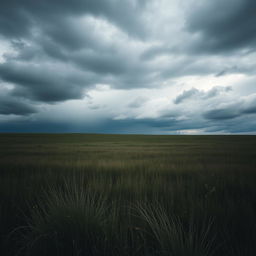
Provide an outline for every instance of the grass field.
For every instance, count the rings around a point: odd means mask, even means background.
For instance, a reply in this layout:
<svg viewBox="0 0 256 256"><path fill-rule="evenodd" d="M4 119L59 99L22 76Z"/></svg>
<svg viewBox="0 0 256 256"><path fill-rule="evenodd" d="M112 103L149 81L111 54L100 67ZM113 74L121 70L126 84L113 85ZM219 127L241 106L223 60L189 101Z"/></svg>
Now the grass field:
<svg viewBox="0 0 256 256"><path fill-rule="evenodd" d="M131 135L107 135L57 134L53 135L39 134L0 134L0 255L75 256L81 255L112 256L206 256L210 255L231 256L256 256L256 136L153 136Z"/></svg>

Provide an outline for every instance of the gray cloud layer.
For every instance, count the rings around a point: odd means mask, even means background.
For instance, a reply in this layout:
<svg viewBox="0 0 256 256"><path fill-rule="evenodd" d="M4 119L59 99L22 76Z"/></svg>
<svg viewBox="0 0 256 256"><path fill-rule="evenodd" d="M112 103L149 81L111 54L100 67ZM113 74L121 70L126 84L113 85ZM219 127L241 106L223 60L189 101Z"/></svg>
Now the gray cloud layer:
<svg viewBox="0 0 256 256"><path fill-rule="evenodd" d="M36 1L32 0L3 0L0 4L0 39L7 43L11 49L6 51L0 64L0 116L25 116L21 126L14 122L18 129L25 129L25 123L37 130L38 126L27 119L29 115L40 115L38 104L56 106L70 100L79 100L84 98L88 91L95 89L98 84L106 84L112 88L126 91L141 88L155 89L179 83L179 80L190 76L210 76L223 77L233 74L242 74L246 76L255 77L256 53L256 2L252 0L229 0L225 1L189 0L176 1L136 0L77 0L73 1L61 0ZM255 97L239 98L240 105L227 99L233 84L217 84L208 90L207 83L205 91L192 85L173 97L171 110L152 118L127 118L127 120L110 120L114 117L108 114L104 118L105 131L110 131L115 126L123 131L126 124L134 131L152 128L155 131L191 129L213 129L237 131L229 127L229 122L255 114ZM132 113L149 103L147 95L138 95L132 99L128 99L124 106ZM189 110L188 104L198 104L196 122L191 121L192 115ZM2 124L9 130L12 122ZM218 121L227 122L226 128ZM248 127L253 125L248 120ZM248 130L244 126L240 129ZM124 116L133 116L128 113ZM184 111L179 108L188 109Z"/></svg>
<svg viewBox="0 0 256 256"><path fill-rule="evenodd" d="M18 115L28 115L36 112L37 111L35 107L33 107L29 104L24 102L20 99L12 97L4 97L0 96L0 115L7 115L11 114Z"/></svg>
<svg viewBox="0 0 256 256"><path fill-rule="evenodd" d="M217 96L218 95L224 92L227 92L233 89L230 87L221 87L215 86L217 87L214 87L210 90L206 92L198 90L199 89L193 88L189 90L185 91L184 91L179 95L178 95L174 101L175 104L179 104L179 103L183 102L188 99L196 99L200 98L202 99L206 99Z"/></svg>
<svg viewBox="0 0 256 256"><path fill-rule="evenodd" d="M223 52L241 48L243 47L247 50L255 49L256 43L256 30L255 26L256 20L256 2L253 0L228 0L224 1L220 0L212 1L203 0L193 11L192 10L187 19L187 26L189 30L194 33L199 33L200 37L197 47L197 51Z"/></svg>
<svg viewBox="0 0 256 256"><path fill-rule="evenodd" d="M79 16L85 14L91 14L97 16L106 18L129 33L140 36L144 34L140 20L140 11L145 6L147 1L137 1L135 2L127 0L117 1L109 0L111 1L98 0L94 1L88 0L75 0L71 2L66 0L47 0L38 2L31 0L22 0L18 1L14 0L3 0L1 3L1 31L5 36L13 38L22 38L31 34L33 27L37 28L39 27L48 29L50 31L55 29L54 25L51 24L58 24L61 32L58 34L54 33L56 39L60 35L59 39L62 40L68 38L63 31L66 19L73 16ZM74 46L80 43L79 40L70 44ZM72 41L64 40L64 44L68 45Z"/></svg>
<svg viewBox="0 0 256 256"><path fill-rule="evenodd" d="M243 115L244 114L255 114L256 112L256 95L250 95L252 96L241 99L234 103L227 104L223 104L223 106L219 107L215 108L217 109L210 110L204 113L204 116L208 119L219 120L232 119Z"/></svg>

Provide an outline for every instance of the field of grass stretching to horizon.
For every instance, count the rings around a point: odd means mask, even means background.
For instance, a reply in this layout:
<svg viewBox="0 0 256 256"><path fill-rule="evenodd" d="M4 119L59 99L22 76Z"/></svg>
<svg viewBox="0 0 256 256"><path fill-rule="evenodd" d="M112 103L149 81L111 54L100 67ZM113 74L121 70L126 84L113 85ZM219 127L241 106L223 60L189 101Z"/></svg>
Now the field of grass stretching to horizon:
<svg viewBox="0 0 256 256"><path fill-rule="evenodd" d="M104 135L82 134L0 134L0 255L12 256L16 255L51 256L215 256L256 256L256 136L170 136L148 135Z"/></svg>

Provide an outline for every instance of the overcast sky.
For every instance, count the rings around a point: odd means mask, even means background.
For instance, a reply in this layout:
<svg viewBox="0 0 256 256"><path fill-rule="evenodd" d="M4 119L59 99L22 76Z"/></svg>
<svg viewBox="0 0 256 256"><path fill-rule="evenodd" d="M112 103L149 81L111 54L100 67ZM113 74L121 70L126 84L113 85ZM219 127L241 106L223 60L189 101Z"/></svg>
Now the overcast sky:
<svg viewBox="0 0 256 256"><path fill-rule="evenodd" d="M1 0L0 5L0 132L69 132L114 133L177 134L232 133L256 133L256 0L85 0Z"/></svg>

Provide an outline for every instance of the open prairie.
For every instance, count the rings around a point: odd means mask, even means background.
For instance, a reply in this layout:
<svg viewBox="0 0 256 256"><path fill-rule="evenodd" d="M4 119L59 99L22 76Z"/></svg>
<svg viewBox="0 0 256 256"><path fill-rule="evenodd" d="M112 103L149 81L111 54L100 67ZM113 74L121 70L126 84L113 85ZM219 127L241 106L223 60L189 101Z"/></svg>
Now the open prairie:
<svg viewBox="0 0 256 256"><path fill-rule="evenodd" d="M256 136L181 136L62 134L0 134L0 237L1 255L76 256L80 255L103 256L206 256L210 255L227 256L256 255Z"/></svg>

